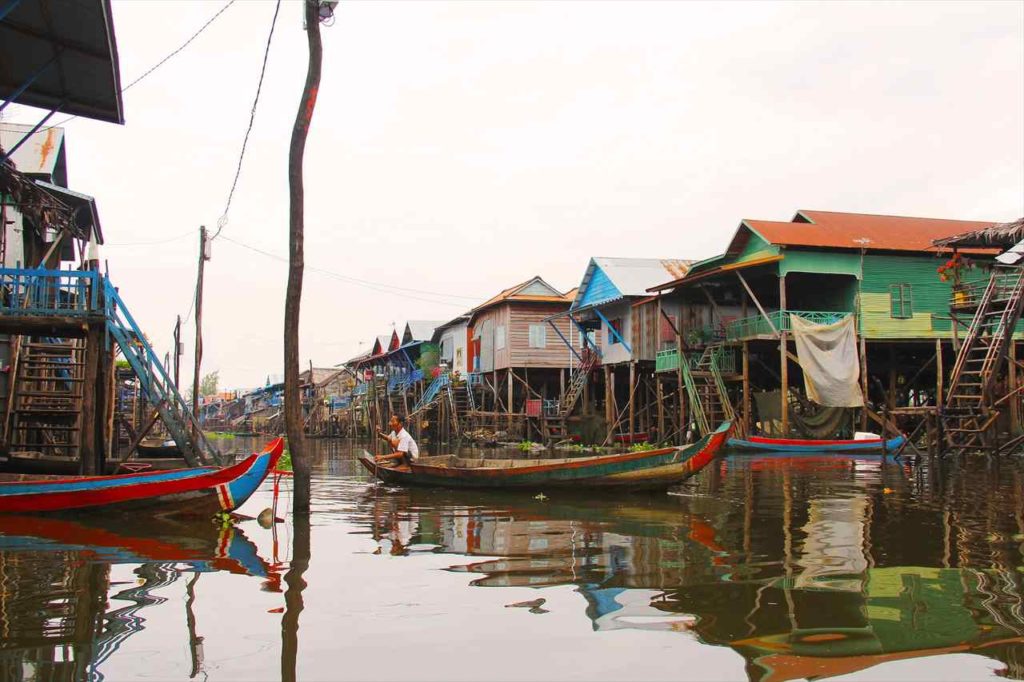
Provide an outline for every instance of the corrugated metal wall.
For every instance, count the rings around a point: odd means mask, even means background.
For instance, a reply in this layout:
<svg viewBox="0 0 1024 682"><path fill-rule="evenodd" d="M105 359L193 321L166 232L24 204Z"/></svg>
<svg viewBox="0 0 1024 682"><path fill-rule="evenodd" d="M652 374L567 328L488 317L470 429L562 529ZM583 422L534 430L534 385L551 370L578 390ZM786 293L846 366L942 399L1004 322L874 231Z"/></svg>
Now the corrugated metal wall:
<svg viewBox="0 0 1024 682"><path fill-rule="evenodd" d="M580 306L585 306L619 297L621 295L619 291L604 272L599 266L595 266L593 274L584 291L580 301Z"/></svg>
<svg viewBox="0 0 1024 682"><path fill-rule="evenodd" d="M936 270L945 260L934 256L898 256L867 254L864 259L861 289L862 332L867 339L948 338L951 332L934 329L932 318L933 314L948 316L952 285L948 282L941 282ZM900 319L892 317L890 285L909 284L911 288L912 318Z"/></svg>

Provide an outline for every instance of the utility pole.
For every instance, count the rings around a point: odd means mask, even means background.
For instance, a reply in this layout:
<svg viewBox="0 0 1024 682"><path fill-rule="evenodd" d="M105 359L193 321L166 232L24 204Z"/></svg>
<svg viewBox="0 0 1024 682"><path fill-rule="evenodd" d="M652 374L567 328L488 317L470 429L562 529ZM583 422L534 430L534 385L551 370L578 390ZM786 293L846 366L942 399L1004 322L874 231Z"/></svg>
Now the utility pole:
<svg viewBox="0 0 1024 682"><path fill-rule="evenodd" d="M200 227L200 243L198 267L198 274L195 305L195 324L196 328L193 390L192 397L193 403L192 408L193 416L198 423L199 409L199 399L200 377L202 354L202 308L204 273L204 266L209 257L209 244L205 226ZM198 433L193 433L193 438L198 437Z"/></svg>
<svg viewBox="0 0 1024 682"><path fill-rule="evenodd" d="M293 466L293 514L307 516L310 512L310 466L304 446L304 430L299 382L299 332L300 310L304 265L304 206L303 163L306 140L314 110L321 77L322 49L320 26L322 12L331 17L335 3L318 0L305 0L303 4L309 56L305 84L293 127L290 145L288 173L290 197L289 232L289 268L285 304L284 335L284 410L287 438Z"/></svg>
<svg viewBox="0 0 1024 682"><path fill-rule="evenodd" d="M173 376L175 389L179 389L180 385L180 358L182 354L181 335L181 318L178 314L176 321L173 338L174 342L173 369Z"/></svg>

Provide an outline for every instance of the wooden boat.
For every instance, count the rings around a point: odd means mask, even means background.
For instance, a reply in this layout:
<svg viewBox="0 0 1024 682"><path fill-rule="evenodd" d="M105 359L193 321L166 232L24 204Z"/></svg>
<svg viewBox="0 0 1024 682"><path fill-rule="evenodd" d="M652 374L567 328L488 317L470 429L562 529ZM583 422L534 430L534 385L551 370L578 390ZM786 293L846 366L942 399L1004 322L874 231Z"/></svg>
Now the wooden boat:
<svg viewBox="0 0 1024 682"><path fill-rule="evenodd" d="M855 440L819 440L770 438L751 436L745 439L729 438L728 446L731 450L762 452L821 454L825 453L872 454L883 454L897 452L907 440L902 434L887 440L882 438Z"/></svg>
<svg viewBox="0 0 1024 682"><path fill-rule="evenodd" d="M181 451L174 441L143 441L136 446L139 457L150 458L161 458L182 457Z"/></svg>
<svg viewBox="0 0 1024 682"><path fill-rule="evenodd" d="M80 477L47 477L23 475L0 475L0 513L56 512L86 510L105 512L116 512L142 509L156 514L199 516L209 516L221 511L231 511L243 504L275 467L283 451L283 439L278 438L266 445L261 453L251 455L239 463L226 467L206 467L110 476Z"/></svg>
<svg viewBox="0 0 1024 682"><path fill-rule="evenodd" d="M368 452L359 460L375 477L387 483L460 488L520 488L549 489L562 486L576 488L585 487L666 488L679 483L703 469L722 449L732 430L731 422L724 422L717 430L689 446L664 448L647 451L588 457L553 459L500 459L464 458L452 455L419 458L410 467L390 468L377 465Z"/></svg>

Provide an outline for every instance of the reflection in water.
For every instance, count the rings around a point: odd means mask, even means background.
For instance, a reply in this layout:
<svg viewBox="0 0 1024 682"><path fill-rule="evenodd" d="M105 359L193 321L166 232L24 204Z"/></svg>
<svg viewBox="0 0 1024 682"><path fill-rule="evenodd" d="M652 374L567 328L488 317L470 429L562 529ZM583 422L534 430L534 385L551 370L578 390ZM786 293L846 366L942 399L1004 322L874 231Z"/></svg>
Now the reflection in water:
<svg viewBox="0 0 1024 682"><path fill-rule="evenodd" d="M240 529L203 523L148 522L144 525L123 519L101 523L85 523L61 519L0 516L0 680L102 680L101 666L133 635L144 630L146 609L167 601L156 592L176 582L183 573L190 573L186 611L193 677L202 671L202 638L195 634L194 587L200 573L223 571L267 578L269 568ZM119 564L137 564L132 572L136 580L123 588L111 582L111 566ZM108 610L108 601L126 605Z"/></svg>
<svg viewBox="0 0 1024 682"><path fill-rule="evenodd" d="M522 496L502 497L372 487L360 500L360 517L368 519L380 554L450 553L482 558L449 569L473 575L472 586L489 587L576 585L595 630L629 629L692 632L706 643L729 646L745 657L750 680L782 680L839 675L897 659L970 651L1004 663L1006 675L1020 680L1024 673L1024 608L1020 549L1024 528L1019 471L962 470L955 464L941 473L886 463L833 458L799 462L735 457L723 461L715 474L675 496L579 497L540 502ZM946 484L935 489L936 474Z"/></svg>
<svg viewBox="0 0 1024 682"><path fill-rule="evenodd" d="M765 681L829 677L862 670L869 679L902 677L891 664L901 660L925 679L940 668L949 675L1024 677L1024 486L1024 462L952 461L919 465L830 457L816 459L728 458L671 494L558 493L539 501L532 494L398 489L372 483L343 443L313 443L321 449L314 468L312 525L289 517L286 488L277 515L292 520L267 530L248 524L251 540L239 530L209 524L88 526L70 521L0 518L0 680L93 680L135 677L217 679L330 679L437 679L477 673L501 657L503 679L578 677L740 677ZM247 513L271 505L270 481Z"/></svg>

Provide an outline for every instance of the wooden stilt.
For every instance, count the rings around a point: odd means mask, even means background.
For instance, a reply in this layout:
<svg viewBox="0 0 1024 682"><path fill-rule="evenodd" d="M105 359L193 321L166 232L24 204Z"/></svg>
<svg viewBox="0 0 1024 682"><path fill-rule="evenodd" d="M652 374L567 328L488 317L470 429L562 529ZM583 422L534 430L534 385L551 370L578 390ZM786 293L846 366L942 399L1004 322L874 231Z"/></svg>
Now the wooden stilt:
<svg viewBox="0 0 1024 682"><path fill-rule="evenodd" d="M631 361L629 367L629 394L631 397L628 404L628 420L630 437L636 432L635 427L636 423L635 419L636 415L636 411L635 407L636 401L633 397L636 393L637 387L636 365L635 361Z"/></svg>
<svg viewBox="0 0 1024 682"><path fill-rule="evenodd" d="M97 422L96 418L98 398L101 389L98 382L100 370L103 336L94 324L89 326L86 339L82 408L80 439L80 471L86 475L95 475L98 456L97 447Z"/></svg>
<svg viewBox="0 0 1024 682"><path fill-rule="evenodd" d="M750 434L752 426L751 421L751 406L749 360L749 341L744 341L742 347L742 418L743 434Z"/></svg>
<svg viewBox="0 0 1024 682"><path fill-rule="evenodd" d="M942 354L942 343L941 339L936 339L936 405L941 406L944 401L943 395L944 387L944 374Z"/></svg>
<svg viewBox="0 0 1024 682"><path fill-rule="evenodd" d="M788 362L788 335L787 331L780 331L780 368L781 390L780 402L781 414L781 429L783 438L787 437L789 433L788 396L789 391ZM783 314L786 309L786 297L785 274L779 278L779 294L780 300L779 307Z"/></svg>
<svg viewBox="0 0 1024 682"><path fill-rule="evenodd" d="M1016 340L1010 339L1008 351L1010 361L1008 363L1008 388L1010 394L1015 394L1019 383L1016 346ZM1020 432L1020 399L1017 394L1010 401L1010 430L1011 436L1017 436Z"/></svg>
<svg viewBox="0 0 1024 682"><path fill-rule="evenodd" d="M664 442L666 433L665 428L664 397L664 390L663 383L659 377L655 375L656 404L657 408L657 420L658 438L659 442Z"/></svg>
<svg viewBox="0 0 1024 682"><path fill-rule="evenodd" d="M513 380L513 371L510 367L507 371L507 399L506 408L508 428L509 433L511 434L513 427L513 393L514 389Z"/></svg>
<svg viewBox="0 0 1024 682"><path fill-rule="evenodd" d="M868 374L867 361L866 340L862 335L860 341L860 363L861 385L865 406L862 410L860 429L862 431L866 431L868 426L868 410L867 406L868 398Z"/></svg>

